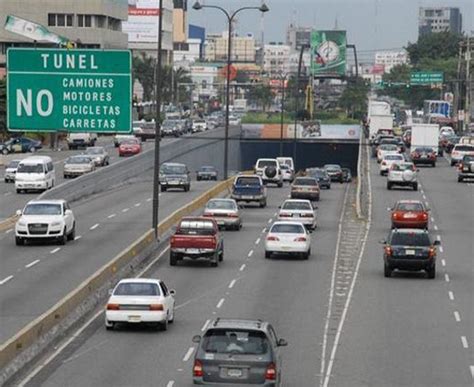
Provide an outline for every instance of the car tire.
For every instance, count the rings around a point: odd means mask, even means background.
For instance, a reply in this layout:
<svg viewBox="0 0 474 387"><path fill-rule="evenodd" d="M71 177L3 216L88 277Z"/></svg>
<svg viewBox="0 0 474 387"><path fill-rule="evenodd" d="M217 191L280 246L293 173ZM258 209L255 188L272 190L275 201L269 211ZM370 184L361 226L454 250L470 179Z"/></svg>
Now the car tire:
<svg viewBox="0 0 474 387"><path fill-rule="evenodd" d="M15 242L16 246L23 246L25 244L25 240L23 238L19 237L15 237Z"/></svg>
<svg viewBox="0 0 474 387"><path fill-rule="evenodd" d="M110 322L106 320L105 325L106 330L114 330L115 326L116 323L114 322Z"/></svg>
<svg viewBox="0 0 474 387"><path fill-rule="evenodd" d="M177 264L178 258L176 254L177 253L170 252L170 266L176 266Z"/></svg>
<svg viewBox="0 0 474 387"><path fill-rule="evenodd" d="M305 254L304 252L303 258L304 260L308 260L311 254L311 249L309 249Z"/></svg>
<svg viewBox="0 0 474 387"><path fill-rule="evenodd" d="M273 254L269 251L265 251L265 257L266 259L270 259L272 255Z"/></svg>
<svg viewBox="0 0 474 387"><path fill-rule="evenodd" d="M29 150L30 153L35 153L36 152L36 148L35 147L31 147Z"/></svg>
<svg viewBox="0 0 474 387"><path fill-rule="evenodd" d="M283 182L278 182L277 184L278 188L282 188L283 186Z"/></svg>
<svg viewBox="0 0 474 387"><path fill-rule="evenodd" d="M433 168L436 167L436 162L433 162L432 165Z"/></svg>
<svg viewBox="0 0 474 387"><path fill-rule="evenodd" d="M450 162L450 166L453 166L457 163L455 161L451 160Z"/></svg>
<svg viewBox="0 0 474 387"><path fill-rule="evenodd" d="M384 174L384 172L382 171L380 171L380 176L383 176Z"/></svg>
<svg viewBox="0 0 474 387"><path fill-rule="evenodd" d="M162 322L158 324L159 329L162 331L167 331L168 329L168 325L169 319L168 321L168 316L166 316L165 321Z"/></svg>
<svg viewBox="0 0 474 387"><path fill-rule="evenodd" d="M419 184L415 183L413 185L413 190L416 191L418 190L418 185Z"/></svg>
<svg viewBox="0 0 474 387"><path fill-rule="evenodd" d="M2 154L4 155L8 155L9 151L8 153L8 149L4 148L3 150L2 148Z"/></svg>
<svg viewBox="0 0 474 387"><path fill-rule="evenodd" d="M210 264L211 267L218 267L218 259L211 261Z"/></svg>
<svg viewBox="0 0 474 387"><path fill-rule="evenodd" d="M67 240L69 241L73 241L75 238L75 223L74 223L71 231L67 236Z"/></svg>
<svg viewBox="0 0 474 387"><path fill-rule="evenodd" d="M389 278L391 277L392 273L392 269L386 264L384 266L384 277Z"/></svg>
<svg viewBox="0 0 474 387"><path fill-rule="evenodd" d="M265 208L267 204L266 200L263 201L262 200L259 204L260 209L261 208Z"/></svg>
<svg viewBox="0 0 474 387"><path fill-rule="evenodd" d="M459 176L458 177L457 181L459 182L463 182L463 177Z"/></svg>
<svg viewBox="0 0 474 387"><path fill-rule="evenodd" d="M188 184L189 185L185 185L184 188L184 192L189 192L190 190L190 185Z"/></svg>
<svg viewBox="0 0 474 387"><path fill-rule="evenodd" d="M20 189L16 189L16 193L18 194L22 193L22 190Z"/></svg>
<svg viewBox="0 0 474 387"><path fill-rule="evenodd" d="M392 183L388 182L387 183L387 190L391 190L392 188Z"/></svg>
<svg viewBox="0 0 474 387"><path fill-rule="evenodd" d="M160 191L162 192L166 192L167 191L167 187L165 186L160 186Z"/></svg>
<svg viewBox="0 0 474 387"><path fill-rule="evenodd" d="M200 181L201 179L198 175L196 178L197 181Z"/></svg>
<svg viewBox="0 0 474 387"><path fill-rule="evenodd" d="M173 324L175 320L175 315L174 306L173 308L172 313L168 321L169 324Z"/></svg>
<svg viewBox="0 0 474 387"><path fill-rule="evenodd" d="M67 240L67 234L66 229L65 227L63 233L58 239L58 244L61 245L65 245Z"/></svg>
<svg viewBox="0 0 474 387"><path fill-rule="evenodd" d="M224 250L222 249L219 255L219 259L218 257L219 262L222 262L224 259Z"/></svg>
<svg viewBox="0 0 474 387"><path fill-rule="evenodd" d="M426 270L427 276L430 279L434 279L436 276L436 266L434 263L431 267Z"/></svg>

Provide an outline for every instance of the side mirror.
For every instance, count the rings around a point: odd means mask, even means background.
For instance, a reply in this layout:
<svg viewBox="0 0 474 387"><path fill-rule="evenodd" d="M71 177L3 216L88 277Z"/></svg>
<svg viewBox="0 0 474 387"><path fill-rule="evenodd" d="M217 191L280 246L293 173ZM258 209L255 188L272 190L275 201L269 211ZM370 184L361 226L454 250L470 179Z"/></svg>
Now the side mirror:
<svg viewBox="0 0 474 387"><path fill-rule="evenodd" d="M280 209L281 209L281 205L277 207L279 208Z"/></svg>
<svg viewBox="0 0 474 387"><path fill-rule="evenodd" d="M201 336L199 335L195 335L194 337L193 335L192 342L195 343L200 343L201 340Z"/></svg>
<svg viewBox="0 0 474 387"><path fill-rule="evenodd" d="M433 245L435 245L436 246L441 244L440 240L436 239L433 243Z"/></svg>
<svg viewBox="0 0 474 387"><path fill-rule="evenodd" d="M383 239L378 242L381 244L387 244L387 241L384 239Z"/></svg>
<svg viewBox="0 0 474 387"><path fill-rule="evenodd" d="M72 215L72 211L70 209L66 209L65 211L65 215Z"/></svg>
<svg viewBox="0 0 474 387"><path fill-rule="evenodd" d="M174 297L176 295L176 291L174 289L170 289L169 291L170 295Z"/></svg>
<svg viewBox="0 0 474 387"><path fill-rule="evenodd" d="M16 214L17 216L21 216L22 215L22 211L18 209L16 212Z"/></svg>
<svg viewBox="0 0 474 387"><path fill-rule="evenodd" d="M284 339L280 338L277 343L277 346L281 347L289 345L288 344L288 342Z"/></svg>

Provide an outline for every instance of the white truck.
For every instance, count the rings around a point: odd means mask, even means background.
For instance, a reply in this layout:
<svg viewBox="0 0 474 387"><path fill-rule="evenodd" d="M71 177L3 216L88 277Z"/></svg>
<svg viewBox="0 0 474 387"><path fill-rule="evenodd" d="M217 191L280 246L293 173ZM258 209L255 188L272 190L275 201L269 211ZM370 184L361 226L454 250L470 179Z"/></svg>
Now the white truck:
<svg viewBox="0 0 474 387"><path fill-rule="evenodd" d="M391 109L390 104L384 101L370 100L369 103L368 115L369 117L373 115L390 115L391 113Z"/></svg>
<svg viewBox="0 0 474 387"><path fill-rule="evenodd" d="M418 147L430 147L434 149L436 154L439 155L439 124L413 124L411 130L411 148L412 150Z"/></svg>
<svg viewBox="0 0 474 387"><path fill-rule="evenodd" d="M377 133L380 129L384 129L393 130L393 118L391 114L385 114L381 115L370 115L369 118L369 135L372 140L377 134Z"/></svg>

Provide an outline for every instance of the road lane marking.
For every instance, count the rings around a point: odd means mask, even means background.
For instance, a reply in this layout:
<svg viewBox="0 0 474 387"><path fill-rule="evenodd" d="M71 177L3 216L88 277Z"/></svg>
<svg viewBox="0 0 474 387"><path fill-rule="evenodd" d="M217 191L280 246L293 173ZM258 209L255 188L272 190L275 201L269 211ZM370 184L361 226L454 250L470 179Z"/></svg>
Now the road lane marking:
<svg viewBox="0 0 474 387"><path fill-rule="evenodd" d="M4 233L8 234L12 232L14 230L11 228L9 229Z"/></svg>
<svg viewBox="0 0 474 387"><path fill-rule="evenodd" d="M438 241L441 241L441 239L440 235L437 235L436 238Z"/></svg>
<svg viewBox="0 0 474 387"><path fill-rule="evenodd" d="M110 219L115 217L117 215L115 213L108 216L109 220Z"/></svg>
<svg viewBox="0 0 474 387"><path fill-rule="evenodd" d="M423 196L423 199L427 199L427 198L425 194L421 195Z"/></svg>
<svg viewBox="0 0 474 387"><path fill-rule="evenodd" d="M428 208L429 206L429 205L428 201L425 201L425 204Z"/></svg>
<svg viewBox="0 0 474 387"><path fill-rule="evenodd" d="M439 246L439 250L442 254L443 252L444 251L442 246Z"/></svg>
<svg viewBox="0 0 474 387"><path fill-rule="evenodd" d="M93 230L95 229L100 225L98 223L96 224L95 224L89 228L91 229L89 230Z"/></svg>
<svg viewBox="0 0 474 387"><path fill-rule="evenodd" d="M173 387L175 382L172 380L168 382L166 386L167 387Z"/></svg>
<svg viewBox="0 0 474 387"><path fill-rule="evenodd" d="M254 251L252 250L250 250L249 254L248 252L248 257L251 257L252 256Z"/></svg>
<svg viewBox="0 0 474 387"><path fill-rule="evenodd" d="M255 243L257 246L260 242L260 238L258 238L255 242Z"/></svg>
<svg viewBox="0 0 474 387"><path fill-rule="evenodd" d="M11 195L11 192L8 192L4 193L4 196L8 196Z"/></svg>
<svg viewBox="0 0 474 387"><path fill-rule="evenodd" d="M137 203L133 206L137 207L141 206L141 202Z"/></svg>
<svg viewBox="0 0 474 387"><path fill-rule="evenodd" d="M225 300L224 298L221 298L217 305L216 304L216 308L219 308L217 309L221 308Z"/></svg>
<svg viewBox="0 0 474 387"><path fill-rule="evenodd" d="M208 321L207 319L201 329L201 331L205 331L207 327L210 322L209 318Z"/></svg>
<svg viewBox="0 0 474 387"><path fill-rule="evenodd" d="M33 261L30 263L26 265L25 264L25 268L29 268L35 265L40 262L40 259L36 259L38 260Z"/></svg>
<svg viewBox="0 0 474 387"><path fill-rule="evenodd" d="M450 279L448 274L445 274L445 280L446 282L450 282Z"/></svg>
<svg viewBox="0 0 474 387"><path fill-rule="evenodd" d="M434 222L434 220L435 222L434 217L429 218L431 219L431 222Z"/></svg>
<svg viewBox="0 0 474 387"><path fill-rule="evenodd" d="M271 218L269 219L268 220L269 225L272 221L272 218Z"/></svg>
<svg viewBox="0 0 474 387"><path fill-rule="evenodd" d="M233 279L230 283L228 287L228 288L232 289L230 288L233 288L236 282L236 279Z"/></svg>
<svg viewBox="0 0 474 387"><path fill-rule="evenodd" d="M247 264L242 264L242 265L239 270L239 271L243 271L245 269L246 265Z"/></svg>
<svg viewBox="0 0 474 387"><path fill-rule="evenodd" d="M264 227L261 232L264 233L266 232L266 228Z"/></svg>
<svg viewBox="0 0 474 387"><path fill-rule="evenodd" d="M152 201L152 198L147 198L146 201L148 202Z"/></svg>
<svg viewBox="0 0 474 387"><path fill-rule="evenodd" d="M446 261L443 259L441 260L442 266L446 266Z"/></svg>
<svg viewBox="0 0 474 387"><path fill-rule="evenodd" d="M434 225L434 230L438 230L438 226L436 225Z"/></svg>
<svg viewBox="0 0 474 387"><path fill-rule="evenodd" d="M74 239L75 241L81 239L82 237L80 234L78 237L77 235Z"/></svg>
<svg viewBox="0 0 474 387"><path fill-rule="evenodd" d="M62 249L59 247L56 248L50 251L50 254L54 254Z"/></svg>
<svg viewBox="0 0 474 387"><path fill-rule="evenodd" d="M461 321L460 314L458 311L454 311L454 317L456 321L456 322L460 322Z"/></svg>
<svg viewBox="0 0 474 387"><path fill-rule="evenodd" d="M277 216L277 212L275 212L274 215L275 218Z"/></svg>
<svg viewBox="0 0 474 387"><path fill-rule="evenodd" d="M12 275L9 276L0 281L0 285L2 285L6 283L15 277Z"/></svg>
<svg viewBox="0 0 474 387"><path fill-rule="evenodd" d="M461 336L461 339L463 347L466 349L469 347L468 342L466 336Z"/></svg>
<svg viewBox="0 0 474 387"><path fill-rule="evenodd" d="M450 300L454 300L454 295L452 291L450 291L449 290L448 295L450 299Z"/></svg>
<svg viewBox="0 0 474 387"><path fill-rule="evenodd" d="M129 211L129 208L126 208L121 211L124 213Z"/></svg>
<svg viewBox="0 0 474 387"><path fill-rule="evenodd" d="M474 380L474 365L471 365L470 368L471 376Z"/></svg>
<svg viewBox="0 0 474 387"><path fill-rule="evenodd" d="M190 347L183 358L183 362L187 362L189 360L192 355L194 351L194 347Z"/></svg>

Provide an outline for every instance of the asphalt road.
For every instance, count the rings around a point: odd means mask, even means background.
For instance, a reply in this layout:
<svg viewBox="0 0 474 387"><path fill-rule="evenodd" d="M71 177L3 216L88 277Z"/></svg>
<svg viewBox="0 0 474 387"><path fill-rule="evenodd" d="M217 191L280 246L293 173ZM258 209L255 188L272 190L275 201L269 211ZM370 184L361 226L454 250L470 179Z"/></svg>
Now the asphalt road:
<svg viewBox="0 0 474 387"><path fill-rule="evenodd" d="M436 169L420 167L421 190L417 192L404 189L388 191L386 187L386 178L378 175L378 165L372 160L372 178L373 208L371 230L360 268L358 281L336 355L329 386L426 386L453 387L472 386L474 377L474 358L473 354L474 338L474 244L474 193L472 184L458 183L456 170L450 167L445 159L439 158ZM383 278L382 246L377 242L386 237L390 226L387 209L398 199L419 199L427 202L431 210L430 228L433 237L440 237L441 245L438 249L437 276L435 280L426 279L423 273L394 273L393 278Z"/></svg>
<svg viewBox="0 0 474 387"><path fill-rule="evenodd" d="M265 259L263 243L266 228L275 218L278 207L289 194L288 188L269 188L269 205L266 209L248 208L243 210L243 230L225 232L225 258L218 268L211 268L204 262L197 262L170 268L168 261L168 250L146 276L161 278L177 292L177 306L175 322L167 332L159 332L154 329L135 327L126 327L112 332L104 330L103 313L95 320L61 353L29 382L29 386L145 386L182 387L191 385L192 352L195 348L191 340L192 336L199 333L208 320L220 316L225 317L262 318L273 323L278 335L287 339L290 345L283 349L284 365L284 386L313 386L319 383L319 370L322 338L324 329L331 269L336 245L339 221L346 185L334 184L331 191L323 191L319 209L319 227L312 235L312 255L308 261L285 258Z"/></svg>
<svg viewBox="0 0 474 387"><path fill-rule="evenodd" d="M0 234L0 249L1 253L0 272L0 342L4 341L33 319L45 311L135 240L151 227L151 203L152 181L146 179L75 202L72 206L77 223L76 240L64 246L42 243L29 244L25 246L16 246L12 229ZM214 183L193 181L190 192L173 191L160 194L160 220L211 187Z"/></svg>

